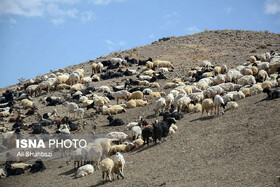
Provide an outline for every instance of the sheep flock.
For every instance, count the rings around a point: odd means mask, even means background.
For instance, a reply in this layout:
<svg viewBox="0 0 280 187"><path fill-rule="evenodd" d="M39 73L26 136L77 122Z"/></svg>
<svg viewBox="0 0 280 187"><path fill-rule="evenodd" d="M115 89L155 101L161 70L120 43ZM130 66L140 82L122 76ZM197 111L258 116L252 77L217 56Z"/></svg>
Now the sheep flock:
<svg viewBox="0 0 280 187"><path fill-rule="evenodd" d="M91 69L80 68L74 69L61 69L26 81L16 86L15 89L5 90L0 99L0 130L1 136L6 137L8 145L13 134L92 134L97 136L82 149L61 150L62 155L70 155L77 180L99 174L103 182L117 180L129 180L126 176L130 171L126 170L126 166L133 163L127 163L125 159L140 150L148 148L153 149L153 145L160 146L169 142L169 137L176 137L181 128L186 128L179 121L198 112L197 120L206 120L210 117L221 118L225 115L230 115L242 103L242 99L263 93L267 94L266 100L274 100L279 103L280 93L279 89L280 83L280 53L273 51L250 56L233 69L225 64L214 64L209 60L203 60L198 64L179 76L175 73L178 66L170 61L150 58L139 60L128 56L122 57L115 57L110 59L89 61ZM0 171L0 177L5 178L11 175L20 175L33 166L29 161L16 161L5 163ZM124 117L134 110L138 110L143 107L145 111L136 116ZM102 118L102 126L90 123L91 119ZM103 84L104 80L109 80L111 84ZM46 169L44 165L42 169L37 169L43 173ZM44 109L39 108L36 103L43 105ZM44 164L38 159L35 163ZM28 118L32 123L25 123Z"/></svg>

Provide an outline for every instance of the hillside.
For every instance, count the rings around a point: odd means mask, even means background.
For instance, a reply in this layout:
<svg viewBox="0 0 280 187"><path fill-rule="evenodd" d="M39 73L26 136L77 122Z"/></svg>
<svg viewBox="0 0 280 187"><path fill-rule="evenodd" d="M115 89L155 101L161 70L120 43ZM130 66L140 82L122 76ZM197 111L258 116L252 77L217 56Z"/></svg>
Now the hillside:
<svg viewBox="0 0 280 187"><path fill-rule="evenodd" d="M34 174L26 173L19 176L13 176L0 180L0 186L128 186L280 186L277 178L280 174L280 122L279 118L280 100L263 101L267 94L263 93L237 101L240 107L219 116L213 116L200 118L201 113L185 114L183 119L177 122L178 132L168 138L163 144L152 145L124 154L126 161L125 172L125 179L102 184L101 171L96 171L91 175L78 179L73 178L75 174L72 163L68 165L64 162L45 162L47 170ZM115 57L123 57L127 56L138 59L146 59L150 57L154 59L169 60L175 65L175 71L167 73L168 81L159 80L161 87L153 90L163 90L162 86L176 77L184 77L191 67L199 66L201 60L208 60L214 65L226 64L229 68L233 68L246 62L251 55L256 55L273 50L280 52L280 35L266 32L240 31L227 30L223 31L206 31L201 33L179 37L164 38L149 45L138 47L125 51L113 53L92 61L106 60ZM103 127L108 123L107 116L95 115L94 110L90 109L85 115L84 119L75 122L87 122L87 126L79 134L102 134L114 131L124 131L124 127ZM147 117L154 113L152 104L148 106L128 109L126 113L116 115L116 117L123 119L126 123L137 120L139 115ZM38 97L33 97L33 101L39 109L39 113L51 112L54 107L46 107L41 101L44 96L58 96L64 98L71 96L68 91L53 91L49 93L45 93ZM91 61L64 68L69 72L79 68L84 68L86 77L91 75ZM103 85L117 85L123 78L90 83L96 87ZM33 115L24 119L25 123L30 124L38 120L37 116ZM66 107L59 105L55 107L60 115L65 114ZM150 124L157 119L161 121L162 117L152 117L147 119ZM11 128L13 124L6 122L7 118L0 122ZM50 132L54 132L55 127L45 129ZM1 94L8 88L0 89ZM164 90L167 94L170 90ZM15 106L21 106L17 102ZM96 130L92 129L95 124ZM137 69L134 64L133 69Z"/></svg>

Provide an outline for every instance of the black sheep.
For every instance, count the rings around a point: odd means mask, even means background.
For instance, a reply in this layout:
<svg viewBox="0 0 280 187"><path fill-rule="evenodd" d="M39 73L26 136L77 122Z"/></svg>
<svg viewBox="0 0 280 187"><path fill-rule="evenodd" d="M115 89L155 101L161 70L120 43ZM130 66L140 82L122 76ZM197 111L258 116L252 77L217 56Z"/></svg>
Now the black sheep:
<svg viewBox="0 0 280 187"><path fill-rule="evenodd" d="M30 127L31 127L33 131L32 130L31 134L48 134L48 132L43 128L41 123L34 123L29 126Z"/></svg>
<svg viewBox="0 0 280 187"><path fill-rule="evenodd" d="M153 123L152 137L155 144L157 143L157 140L161 141L163 131L162 126L158 123Z"/></svg>
<svg viewBox="0 0 280 187"><path fill-rule="evenodd" d="M161 113L158 115L163 116L163 121L165 121L169 118L176 118L174 119L179 120L183 118L184 117L182 113L178 112L171 112L173 113L163 112L165 113Z"/></svg>
<svg viewBox="0 0 280 187"><path fill-rule="evenodd" d="M117 119L113 119L115 118L111 115L107 117L107 120L109 120L109 125L107 126L121 126L125 124L123 120L118 118Z"/></svg>
<svg viewBox="0 0 280 187"><path fill-rule="evenodd" d="M263 91L265 93L267 93L267 99L273 99L280 98L280 90L275 90L271 91L267 86Z"/></svg>
<svg viewBox="0 0 280 187"><path fill-rule="evenodd" d="M52 125L53 121L52 123L52 120L43 120L39 122L41 123L40 124L43 126L48 126Z"/></svg>
<svg viewBox="0 0 280 187"><path fill-rule="evenodd" d="M69 130L72 131L76 131L78 128L79 124L72 123L70 120L68 124L69 126Z"/></svg>
<svg viewBox="0 0 280 187"><path fill-rule="evenodd" d="M10 102L4 104L0 106L0 108L12 107L13 106L13 102L10 101Z"/></svg>
<svg viewBox="0 0 280 187"><path fill-rule="evenodd" d="M95 107L95 103L93 101L91 104L87 106L87 110L89 110L90 108L97 109Z"/></svg>
<svg viewBox="0 0 280 187"><path fill-rule="evenodd" d="M19 175L24 174L24 170L21 168L12 169L11 164L10 163L6 163L5 168L7 173L7 177L11 175Z"/></svg>
<svg viewBox="0 0 280 187"><path fill-rule="evenodd" d="M34 162L36 163L32 165L30 171L31 172L33 173L36 172L42 171L46 169L46 168L43 162L41 161L43 160L38 160Z"/></svg>
<svg viewBox="0 0 280 187"><path fill-rule="evenodd" d="M23 121L21 120L18 121L13 124L12 130L14 130L20 128L21 128L22 124L23 126Z"/></svg>
<svg viewBox="0 0 280 187"><path fill-rule="evenodd" d="M46 101L49 103L45 106L55 106L63 103L59 98L53 99L51 97L47 97Z"/></svg>
<svg viewBox="0 0 280 187"><path fill-rule="evenodd" d="M142 137L144 141L144 146L145 144L149 145L149 138L152 137L153 133L153 130L149 127L147 127L143 129L142 132Z"/></svg>
<svg viewBox="0 0 280 187"><path fill-rule="evenodd" d="M138 61L138 65L144 65L145 66L147 62L147 61L151 61L152 62L153 61L151 57L149 59L145 60L140 60Z"/></svg>

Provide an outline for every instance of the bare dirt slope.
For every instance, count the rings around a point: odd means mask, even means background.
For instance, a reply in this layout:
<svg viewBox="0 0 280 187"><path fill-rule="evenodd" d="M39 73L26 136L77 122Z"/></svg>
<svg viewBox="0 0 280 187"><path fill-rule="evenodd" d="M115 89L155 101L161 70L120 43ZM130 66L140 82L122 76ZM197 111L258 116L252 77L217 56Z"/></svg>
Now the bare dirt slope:
<svg viewBox="0 0 280 187"><path fill-rule="evenodd" d="M200 114L185 114L183 119L177 123L179 129L177 133L169 137L162 144L146 146L137 150L123 154L126 160L125 173L125 179L103 184L100 171L96 171L91 175L78 179L74 178L75 172L72 163L68 165L64 162L45 162L47 169L41 173L31 174L27 173L20 176L14 176L4 179L0 179L0 186L280 186L276 176L280 175L280 122L279 118L280 100L262 101L266 96L265 94L254 95L238 101L239 109L227 112L223 116L207 117L200 118ZM170 60L175 66L175 72L167 74L169 79L184 75L191 67L198 66L201 61L207 59L215 65L227 64L230 68L245 63L250 55L259 54L272 50L280 51L280 35L262 32L242 31L230 31L210 31L176 38L172 37L165 41L159 41L147 46L139 47L119 53L113 53L101 59L109 59L116 56L129 56L139 59L146 59L150 56L154 59ZM123 131L125 127L102 127L108 123L105 116L94 114L94 110L90 109L87 113L84 120L76 120L80 122L85 120L88 124L81 133L91 133L102 134L116 130ZM140 108L130 109L125 113L116 116L123 119L127 122L135 121L139 115L148 116L153 114L152 105ZM66 91L62 92L52 92L33 99L41 114L52 111L53 107L47 107L41 103L40 99L46 96L54 95L67 98L70 94ZM90 61L66 69L70 71L82 66L86 71L86 75L90 75ZM104 85L114 85L123 78L92 83L95 86ZM32 116L25 119L26 124L30 124L38 120L36 116ZM63 115L65 107L60 104L57 108L59 114ZM154 122L155 118L148 118L148 122ZM7 127L13 125L4 121ZM53 132L55 127L46 130ZM92 129L93 125L97 126L96 130ZM165 83L160 81L161 86Z"/></svg>

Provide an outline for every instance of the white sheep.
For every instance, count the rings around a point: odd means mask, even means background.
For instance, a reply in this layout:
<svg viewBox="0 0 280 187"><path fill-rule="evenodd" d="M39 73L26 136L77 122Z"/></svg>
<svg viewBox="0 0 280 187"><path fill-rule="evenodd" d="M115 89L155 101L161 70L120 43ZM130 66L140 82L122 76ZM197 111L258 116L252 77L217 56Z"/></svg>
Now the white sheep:
<svg viewBox="0 0 280 187"><path fill-rule="evenodd" d="M166 97L166 106L168 110L171 109L171 106L174 102L174 95L171 93L169 93Z"/></svg>
<svg viewBox="0 0 280 187"><path fill-rule="evenodd" d="M212 115L212 111L214 106L213 100L211 99L204 99L202 102L202 113L201 117L202 117L205 110L208 115L209 113L209 109L211 111L211 115Z"/></svg>
<svg viewBox="0 0 280 187"><path fill-rule="evenodd" d="M225 112L229 110L234 109L238 107L238 104L235 102L233 101L229 101L231 102L228 102L225 108L224 112Z"/></svg>
<svg viewBox="0 0 280 187"><path fill-rule="evenodd" d="M268 62L262 62L258 64L257 65L257 66L259 70L263 70L268 71L270 67L270 63Z"/></svg>
<svg viewBox="0 0 280 187"><path fill-rule="evenodd" d="M96 89L98 92L105 92L110 93L111 92L109 87L107 86L101 86Z"/></svg>
<svg viewBox="0 0 280 187"><path fill-rule="evenodd" d="M127 90L119 90L121 91L113 92L111 94L117 101L117 105L119 100L120 99L129 99L127 98L131 95L130 94Z"/></svg>
<svg viewBox="0 0 280 187"><path fill-rule="evenodd" d="M0 168L0 178L4 178L7 177L7 172L5 168Z"/></svg>
<svg viewBox="0 0 280 187"><path fill-rule="evenodd" d="M200 65L200 66L205 68L210 69L212 65L210 61L206 60L203 60L201 64Z"/></svg>
<svg viewBox="0 0 280 187"><path fill-rule="evenodd" d="M196 103L201 103L203 101L204 97L204 96L203 92L196 92L198 93L193 93L188 96Z"/></svg>
<svg viewBox="0 0 280 187"><path fill-rule="evenodd" d="M68 114L69 118L70 117L70 113L74 113L76 108L77 110L79 108L77 104L73 102L70 102L70 103L66 101L67 108Z"/></svg>
<svg viewBox="0 0 280 187"><path fill-rule="evenodd" d="M133 138L133 140L140 138L142 134L142 130L140 126L134 126L133 128L132 126L131 133L131 134Z"/></svg>
<svg viewBox="0 0 280 187"><path fill-rule="evenodd" d="M95 166L95 169L100 169L100 161L102 154L102 148L99 144L99 146L97 145L93 145L93 147L92 145L88 151L86 160L90 162L91 162L91 164Z"/></svg>
<svg viewBox="0 0 280 187"><path fill-rule="evenodd" d="M140 124L137 122L129 122L126 126L126 130L130 130L135 126L136 126Z"/></svg>
<svg viewBox="0 0 280 187"><path fill-rule="evenodd" d="M113 156L114 167L113 169L113 173L116 173L121 175L122 177L123 178L124 178L124 174L123 169L124 171L125 160L122 154L118 152ZM117 178L119 178L118 176L117 174Z"/></svg>
<svg viewBox="0 0 280 187"><path fill-rule="evenodd" d="M76 175L77 178L83 177L93 173L94 169L92 165L91 164L87 164L87 165L82 166L78 168Z"/></svg>
<svg viewBox="0 0 280 187"><path fill-rule="evenodd" d="M225 79L226 82L236 82L241 76L242 78L242 75L238 70L234 69L230 69L226 74Z"/></svg>
<svg viewBox="0 0 280 187"><path fill-rule="evenodd" d="M189 105L191 101L190 97L189 97L186 95L178 95L174 100L174 105L175 109L177 106L177 112L184 112L186 107L188 107L188 105ZM183 97L180 97L181 96Z"/></svg>
<svg viewBox="0 0 280 187"><path fill-rule="evenodd" d="M256 83L255 77L252 75L246 75L238 79L237 83L241 85L242 86L248 85L252 85Z"/></svg>
<svg viewBox="0 0 280 187"><path fill-rule="evenodd" d="M78 109L74 109L75 117L78 116L79 116L80 119L83 119L84 115L84 109L82 108L76 108Z"/></svg>
<svg viewBox="0 0 280 187"><path fill-rule="evenodd" d="M108 156L109 152L111 148L111 141L107 138L99 138L95 140L94 140L93 144L96 145L100 145L102 148L102 157L104 157Z"/></svg>
<svg viewBox="0 0 280 187"><path fill-rule="evenodd" d="M160 110L163 112L165 107L166 107L166 102L165 98L161 98L163 97L159 98L155 103L154 105L154 109L156 116L158 114Z"/></svg>
<svg viewBox="0 0 280 187"><path fill-rule="evenodd" d="M106 137L107 138L112 139L116 139L121 143L127 139L128 137L128 135L123 132L111 132L107 134Z"/></svg>
<svg viewBox="0 0 280 187"><path fill-rule="evenodd" d="M31 96L35 93L35 97L37 94L36 93L38 85L30 85L26 88L25 92L27 92L25 93Z"/></svg>
<svg viewBox="0 0 280 187"><path fill-rule="evenodd" d="M229 82L227 83L223 83L218 85L223 89L223 90L227 92L231 91L235 91L241 88L241 85L236 84Z"/></svg>
<svg viewBox="0 0 280 187"><path fill-rule="evenodd" d="M245 96L243 92L241 91L237 91L239 92L234 92L233 95L233 101L237 101L241 99L245 98Z"/></svg>
<svg viewBox="0 0 280 187"><path fill-rule="evenodd" d="M261 85L258 84L254 84L251 88L251 95L256 95L262 93L263 90Z"/></svg>
<svg viewBox="0 0 280 187"><path fill-rule="evenodd" d="M214 107L215 111L214 109L214 114L218 114L219 116L220 112L220 109L223 104L224 106L224 101L222 97L220 95L216 95L214 98Z"/></svg>
<svg viewBox="0 0 280 187"><path fill-rule="evenodd" d="M212 98L216 96L214 95L223 94L224 92L224 90L218 85L214 86L207 88L204 92L204 94L205 98L207 96L208 98Z"/></svg>

